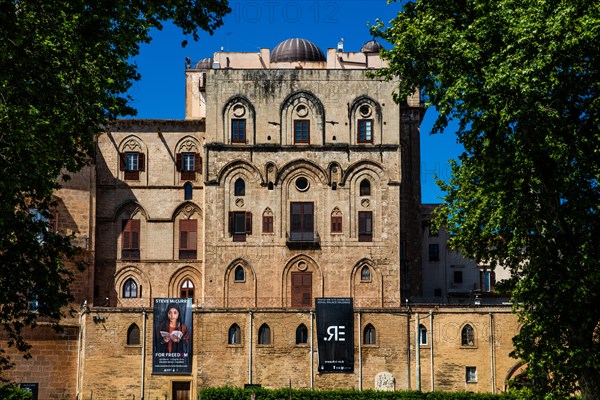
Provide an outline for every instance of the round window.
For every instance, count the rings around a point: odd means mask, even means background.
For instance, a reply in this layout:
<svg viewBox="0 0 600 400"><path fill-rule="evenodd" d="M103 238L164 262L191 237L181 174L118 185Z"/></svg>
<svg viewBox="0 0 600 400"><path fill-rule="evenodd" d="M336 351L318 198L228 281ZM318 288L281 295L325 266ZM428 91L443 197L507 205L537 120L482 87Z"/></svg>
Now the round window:
<svg viewBox="0 0 600 400"><path fill-rule="evenodd" d="M365 105L360 106L359 111L362 117L367 117L371 115L371 109L368 105L364 104Z"/></svg>
<svg viewBox="0 0 600 400"><path fill-rule="evenodd" d="M299 177L301 178L296 179L295 183L296 187L299 191L305 191L309 188L309 184L308 180L304 177Z"/></svg>
<svg viewBox="0 0 600 400"><path fill-rule="evenodd" d="M306 117L308 114L308 109L305 105L301 104L296 107L296 114L300 117Z"/></svg>

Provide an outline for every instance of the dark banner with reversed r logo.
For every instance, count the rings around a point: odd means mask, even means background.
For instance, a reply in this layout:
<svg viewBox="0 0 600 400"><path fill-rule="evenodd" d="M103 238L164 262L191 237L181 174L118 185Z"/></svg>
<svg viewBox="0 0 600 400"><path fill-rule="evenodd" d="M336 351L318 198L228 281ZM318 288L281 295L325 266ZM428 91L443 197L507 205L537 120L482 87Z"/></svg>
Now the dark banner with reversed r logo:
<svg viewBox="0 0 600 400"><path fill-rule="evenodd" d="M354 371L354 340L353 336L354 332L354 319L352 298L316 298L316 309L317 331L319 362L318 372L348 372L350 373Z"/></svg>

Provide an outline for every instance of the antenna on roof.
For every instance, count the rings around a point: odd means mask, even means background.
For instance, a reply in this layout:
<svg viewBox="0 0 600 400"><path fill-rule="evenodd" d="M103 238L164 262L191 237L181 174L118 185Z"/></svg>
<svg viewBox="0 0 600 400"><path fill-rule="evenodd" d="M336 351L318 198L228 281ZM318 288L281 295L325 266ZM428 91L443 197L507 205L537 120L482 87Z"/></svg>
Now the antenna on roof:
<svg viewBox="0 0 600 400"><path fill-rule="evenodd" d="M337 52L343 52L344 50L344 40L342 37L338 43L337 48Z"/></svg>

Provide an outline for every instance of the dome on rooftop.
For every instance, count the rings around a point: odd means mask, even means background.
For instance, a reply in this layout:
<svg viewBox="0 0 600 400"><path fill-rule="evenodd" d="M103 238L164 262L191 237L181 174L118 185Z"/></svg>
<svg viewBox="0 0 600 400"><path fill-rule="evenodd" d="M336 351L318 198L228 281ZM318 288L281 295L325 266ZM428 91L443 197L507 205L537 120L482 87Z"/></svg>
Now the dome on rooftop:
<svg viewBox="0 0 600 400"><path fill-rule="evenodd" d="M271 62L283 62L306 61L326 61L325 55L323 53L315 44L305 39L297 38L290 38L278 44L271 53Z"/></svg>
<svg viewBox="0 0 600 400"><path fill-rule="evenodd" d="M211 69L213 64L213 58L211 57L207 57L198 62L195 66L195 69Z"/></svg>
<svg viewBox="0 0 600 400"><path fill-rule="evenodd" d="M377 53L384 48L380 43L375 40L370 40L363 45L361 49L361 52L366 53Z"/></svg>

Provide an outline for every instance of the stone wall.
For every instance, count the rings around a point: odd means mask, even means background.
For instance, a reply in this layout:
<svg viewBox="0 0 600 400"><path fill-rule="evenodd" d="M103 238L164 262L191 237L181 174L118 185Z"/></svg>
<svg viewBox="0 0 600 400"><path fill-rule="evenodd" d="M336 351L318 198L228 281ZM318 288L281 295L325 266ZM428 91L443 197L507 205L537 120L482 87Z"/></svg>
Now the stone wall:
<svg viewBox="0 0 600 400"><path fill-rule="evenodd" d="M355 309L354 373L318 373L318 357L314 314L311 310L287 309L195 309L193 325L193 373L189 375L152 375L152 347L153 315L151 309L92 309L85 319L84 360L82 398L106 399L124 399L139 398L142 388L142 345L126 345L128 328L134 323L139 327L143 339L143 313L147 312L144 384L145 399L170 399L172 382L191 382L193 397L198 387L232 386L241 387L249 383L275 388L354 389L385 389L460 390L480 392L498 392L504 389L506 375L517 362L508 356L512 348L511 339L518 329L516 318L508 308L467 307L447 308L433 309L422 308L404 309ZM420 369L417 373L416 319L427 328L427 343L419 347ZM241 327L241 344L228 345L228 328L235 323ZM258 345L258 330L264 322L271 328L271 344ZM466 323L474 329L474 345L461 345L461 332ZM296 344L295 330L301 323L309 329L308 344ZM376 344L363 344L364 328L370 324L376 329ZM466 383L466 367L476 367L476 381ZM104 322L93 322L93 316L105 316ZM433 387L432 382L432 351L433 355Z"/></svg>

